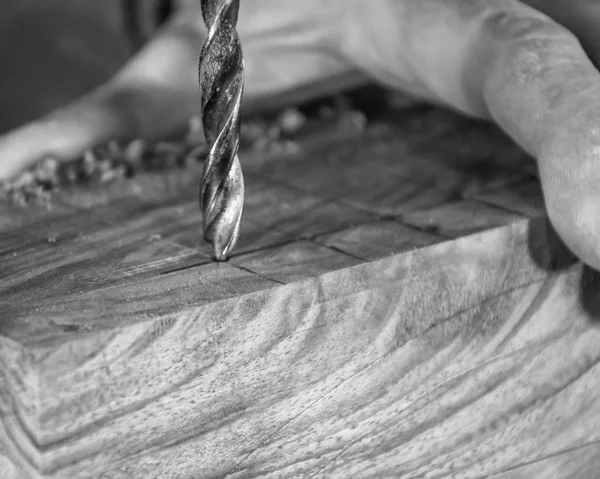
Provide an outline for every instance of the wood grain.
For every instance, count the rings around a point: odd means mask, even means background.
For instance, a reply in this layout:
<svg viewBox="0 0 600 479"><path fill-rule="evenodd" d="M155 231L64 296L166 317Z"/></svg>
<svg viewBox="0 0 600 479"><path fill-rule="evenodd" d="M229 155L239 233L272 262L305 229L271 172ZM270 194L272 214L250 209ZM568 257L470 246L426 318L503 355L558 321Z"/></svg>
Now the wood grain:
<svg viewBox="0 0 600 479"><path fill-rule="evenodd" d="M26 221L8 203L1 206L10 217L0 235L0 478L201 478L558 477L589 477L600 456L600 405L596 392L600 374L600 276L562 257L545 219L539 189L515 147L490 128L432 108L410 106L358 133L327 123L298 141L295 152L267 155L246 151L248 200L241 247L227 264L213 264L200 238L195 183L199 168L145 174L109 186L67 190L52 199L58 210ZM490 134L498 154L498 178L478 164L492 153L478 143ZM472 129L470 135L458 135L456 129Z"/></svg>
<svg viewBox="0 0 600 479"><path fill-rule="evenodd" d="M523 217L519 214L507 211L486 203L474 200L465 200L461 201L448 203L428 209L415 211L402 217L402 221L408 225L448 237L455 238L497 227L514 223Z"/></svg>
<svg viewBox="0 0 600 479"><path fill-rule="evenodd" d="M583 479L597 476L597 472L600 467L600 445L597 441L592 443L569 450L561 453L549 455L549 456L529 464L517 466L510 470L496 475L490 476L494 479L505 478L522 479L533 478L548 479L556 477L569 477L575 479Z"/></svg>
<svg viewBox="0 0 600 479"><path fill-rule="evenodd" d="M515 184L495 190L485 192L477 196L481 201L522 214L528 217L534 218L543 215L545 210L544 201L540 185L538 181L525 181L527 182Z"/></svg>

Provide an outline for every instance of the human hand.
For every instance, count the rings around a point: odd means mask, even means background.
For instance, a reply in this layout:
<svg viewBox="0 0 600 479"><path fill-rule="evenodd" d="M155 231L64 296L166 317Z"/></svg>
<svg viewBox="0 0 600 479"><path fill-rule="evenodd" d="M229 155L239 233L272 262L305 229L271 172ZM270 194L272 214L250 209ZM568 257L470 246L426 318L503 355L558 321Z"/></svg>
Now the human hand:
<svg viewBox="0 0 600 479"><path fill-rule="evenodd" d="M160 32L108 82L82 98L35 121L0 136L0 180L10 178L45 157L67 160L78 157L86 150L112 139L160 138L185 127L190 117L200 112L200 93L198 79L198 58L206 32L198 0L180 0L180 9ZM238 30L242 38L246 67L246 78L243 110L252 111L268 103L270 107L293 102L364 82L366 76L351 69L347 61L332 52L330 38L335 33L336 15L341 9L343 1L332 1L330 6L322 9L320 0L310 0L303 2L268 0L242 0Z"/></svg>
<svg viewBox="0 0 600 479"><path fill-rule="evenodd" d="M600 210L600 170L597 165L600 153L600 75L589 58L599 59L593 38L594 13L600 18L590 1L576 0L565 9L558 0L375 0L243 0L238 24L246 61L245 108L251 108L280 94L290 102L300 99L288 93L300 91L307 95L327 92L363 79L363 72L385 84L451 106L467 114L495 121L538 161L549 218L567 245L587 263L600 269ZM32 124L5 135L0 141L0 178L7 177L46 155L69 159L86 149L111 138L160 136L183 125L198 107L197 58L205 33L197 1L181 10L161 33L110 82L79 101ZM591 56L586 56L578 39L567 29L526 3L541 9L577 33ZM319 85L323 88L298 89L302 85Z"/></svg>
<svg viewBox="0 0 600 479"><path fill-rule="evenodd" d="M600 4L587 0L576 0L567 3L560 0L385 0L368 2L356 0L356 8L348 12L339 49L348 61L386 84L450 105L468 114L494 121L537 160L548 215L555 229L570 249L583 261L600 270L600 74L593 63L600 64Z"/></svg>

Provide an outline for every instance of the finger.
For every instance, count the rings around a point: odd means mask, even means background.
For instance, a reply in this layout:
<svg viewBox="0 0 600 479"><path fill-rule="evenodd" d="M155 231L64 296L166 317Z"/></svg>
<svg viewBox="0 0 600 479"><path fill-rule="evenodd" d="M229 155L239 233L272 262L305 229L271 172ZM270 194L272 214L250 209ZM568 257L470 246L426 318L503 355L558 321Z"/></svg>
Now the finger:
<svg viewBox="0 0 600 479"><path fill-rule="evenodd" d="M576 35L588 55L597 67L600 67L600 2L587 0L571 0L567 2L563 0L521 0L525 3L544 13Z"/></svg>
<svg viewBox="0 0 600 479"><path fill-rule="evenodd" d="M101 95L93 94L62 109L53 112L45 117L0 136L0 180L11 178L21 171L42 158L50 156L60 159L70 159L75 157L86 149L101 141L110 135L111 130L116 129L119 118L110 111L102 107L103 101Z"/></svg>
<svg viewBox="0 0 600 479"><path fill-rule="evenodd" d="M254 114L261 111L303 101L364 83L368 80L365 74L332 50L332 38L337 37L335 18L344 8L343 0L331 0L324 8L320 0L297 2L293 0L254 0L241 3L237 29L242 43L245 67L245 82L242 108L246 114ZM151 86L156 90L151 102L147 97L127 110L136 123L136 129L141 135L156 134L155 128L162 130L164 118L181 110L174 101L180 101L197 113L199 108L198 64L201 47L206 35L206 29L201 15L200 2L193 2L180 12L158 36L119 73L111 83L114 91L132 91L140 89L140 85ZM158 89L164 93L159 96ZM160 96L166 99L160 102Z"/></svg>
<svg viewBox="0 0 600 479"><path fill-rule="evenodd" d="M549 216L558 232L573 251L592 266L600 267L600 77L575 36L543 14L519 2L510 0L433 0L409 1L381 0L377 2L363 2L363 11L356 9L346 21L351 22L354 32L341 39L340 49L347 57L385 82L447 103L467 113L494 120L526 150L537 158ZM357 36L356 32L367 21L369 30ZM364 43L365 37L370 39L368 46Z"/></svg>
<svg viewBox="0 0 600 479"><path fill-rule="evenodd" d="M76 157L89 148L112 139L132 138L141 136L148 138L162 136L184 125L197 108L199 96L195 73L201 33L184 23L175 22L159 35L109 82L91 93L62 108L55 110L45 117L6 134L0 137L0 179L10 178L47 155L62 160L68 160Z"/></svg>
<svg viewBox="0 0 600 479"><path fill-rule="evenodd" d="M343 27L339 20L347 9L352 7L347 0L305 0L301 2L294 0L255 0L241 2L238 28L244 52L246 72L243 110L251 114L255 112L301 102L366 83L369 79L361 70L341 56L334 47Z"/></svg>

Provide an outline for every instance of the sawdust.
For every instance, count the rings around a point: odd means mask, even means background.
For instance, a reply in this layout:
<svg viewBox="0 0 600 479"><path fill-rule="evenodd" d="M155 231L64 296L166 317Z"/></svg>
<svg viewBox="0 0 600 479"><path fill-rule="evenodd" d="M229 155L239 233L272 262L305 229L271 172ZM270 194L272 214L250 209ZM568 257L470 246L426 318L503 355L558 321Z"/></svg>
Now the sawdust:
<svg viewBox="0 0 600 479"><path fill-rule="evenodd" d="M151 144L141 139L137 139L126 143L112 141L85 152L81 157L71 161L60 161L55 158L45 158L10 182L0 182L0 198L5 198L19 205L24 206L31 203L48 206L53 192L68 186L90 184L103 184L125 180L142 171L158 172L174 168L184 168L192 162L203 161L208 151L203 135L198 129L201 125L198 118L192 118L182 141L161 141Z"/></svg>
<svg viewBox="0 0 600 479"><path fill-rule="evenodd" d="M185 169L190 164L204 161L208 152L200 117L192 117L188 123L188 127L178 140L149 143L140 138L126 143L111 141L85 152L81 157L71 161L64 161L54 158L46 158L10 182L0 182L0 197L22 206L33 203L50 207L52 193L68 186L91 184L105 184L117 181L124 181L141 172L159 172L175 168ZM340 95L317 103L317 107L308 108L309 114L298 108L288 108L269 118L257 118L242 122L240 134L240 149L268 155L295 155L300 153L300 144L296 139L310 122L316 119L336 120L340 128L361 132L367 128L367 116L362 112L352 107L345 97Z"/></svg>

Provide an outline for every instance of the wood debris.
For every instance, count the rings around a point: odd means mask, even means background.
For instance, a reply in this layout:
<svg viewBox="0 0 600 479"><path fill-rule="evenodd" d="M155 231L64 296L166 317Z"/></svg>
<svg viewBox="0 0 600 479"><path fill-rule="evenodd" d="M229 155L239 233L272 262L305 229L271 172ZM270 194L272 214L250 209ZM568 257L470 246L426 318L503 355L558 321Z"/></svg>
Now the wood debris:
<svg viewBox="0 0 600 479"><path fill-rule="evenodd" d="M200 117L194 116L189 120L187 128L180 140L172 141L163 140L153 143L138 138L128 142L110 141L85 152L76 160L64 161L51 157L45 158L32 168L11 181L5 182L0 181L0 197L23 206L32 203L48 206L52 192L71 185L91 183L100 184L127 179L142 171L159 172L174 168L184 168L191 163L204 161L208 152ZM304 114L298 107L287 108L269 120L259 118L243 122L241 129L241 149L254 151L267 155L294 155L299 153L300 147L295 139L312 119L334 119L341 127L361 131L366 128L367 118L362 112L351 108L348 101L341 98L326 101L311 115Z"/></svg>

